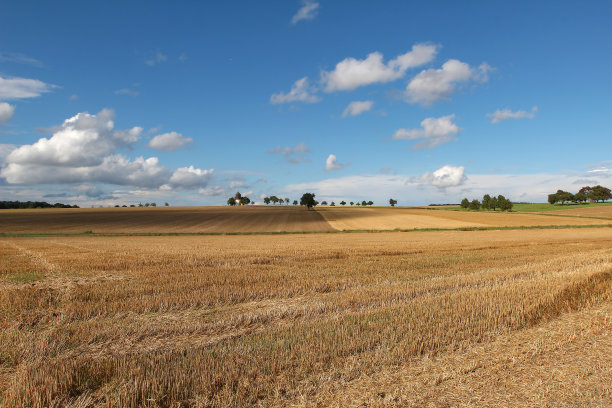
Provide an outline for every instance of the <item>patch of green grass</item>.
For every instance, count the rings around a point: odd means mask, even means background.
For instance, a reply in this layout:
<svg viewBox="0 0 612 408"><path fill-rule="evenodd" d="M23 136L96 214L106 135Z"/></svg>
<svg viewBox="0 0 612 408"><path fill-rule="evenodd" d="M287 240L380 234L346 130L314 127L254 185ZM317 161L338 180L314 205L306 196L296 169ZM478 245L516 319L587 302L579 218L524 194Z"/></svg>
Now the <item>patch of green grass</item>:
<svg viewBox="0 0 612 408"><path fill-rule="evenodd" d="M526 203L514 204L513 211L522 212L536 212L551 211L593 207L608 206L612 205L612 202L606 202L602 203L593 203L579 204L567 203L563 205L559 204L554 205L547 203Z"/></svg>
<svg viewBox="0 0 612 408"><path fill-rule="evenodd" d="M7 275L5 279L10 282L15 283L24 283L36 281L41 280L43 276L39 274L31 272L18 272Z"/></svg>

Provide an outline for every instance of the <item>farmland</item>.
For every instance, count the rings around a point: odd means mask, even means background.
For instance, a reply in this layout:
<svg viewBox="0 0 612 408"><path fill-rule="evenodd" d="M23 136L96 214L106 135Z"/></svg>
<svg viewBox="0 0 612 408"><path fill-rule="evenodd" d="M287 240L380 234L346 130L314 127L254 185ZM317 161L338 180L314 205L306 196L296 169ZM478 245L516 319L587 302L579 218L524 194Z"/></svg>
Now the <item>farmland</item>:
<svg viewBox="0 0 612 408"><path fill-rule="evenodd" d="M598 219L581 217L582 214L531 214L492 212L464 212L440 209L375 207L371 208L347 207L321 207L308 212L301 206L271 206L217 207L121 208L0 210L0 234L81 234L86 232L101 233L139 233L143 234L168 233L180 234L199 233L211 233L304 232L331 232L360 230L433 229L562 226L583 225L612 225L612 219ZM608 207L597 207L593 209L609 215Z"/></svg>
<svg viewBox="0 0 612 408"><path fill-rule="evenodd" d="M609 406L612 395L612 227L491 231L434 231L391 233L195 236L65 236L0 238L0 406L58 406L88 407L367 406ZM470 213L454 212L458 218L431 209L442 220L489 225ZM260 208L261 214L274 214L279 208ZM83 223L74 230L98 229ZM328 220L332 209L319 211ZM348 226L365 226L361 219ZM560 217L565 225L573 217Z"/></svg>
<svg viewBox="0 0 612 408"><path fill-rule="evenodd" d="M62 209L12 210L0 211L0 232L21 233L81 233L86 231L122 233L191 233L195 232L212 233L278 231L298 232L329 231L333 229L316 211L305 211L301 208L290 206L263 207L258 205L232 208L224 207L177 207Z"/></svg>

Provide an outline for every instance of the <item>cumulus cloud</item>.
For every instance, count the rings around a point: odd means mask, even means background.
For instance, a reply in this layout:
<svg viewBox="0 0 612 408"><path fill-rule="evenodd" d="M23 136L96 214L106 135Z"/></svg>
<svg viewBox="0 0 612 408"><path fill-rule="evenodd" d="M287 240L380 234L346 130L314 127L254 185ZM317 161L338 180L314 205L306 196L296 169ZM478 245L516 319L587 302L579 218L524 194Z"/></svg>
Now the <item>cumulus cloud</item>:
<svg viewBox="0 0 612 408"><path fill-rule="evenodd" d="M411 181L423 184L428 184L440 188L454 187L462 184L467 180L467 176L465 174L465 168L462 166L445 165L432 173L427 172L416 178Z"/></svg>
<svg viewBox="0 0 612 408"><path fill-rule="evenodd" d="M270 103L274 104L278 104L296 102L315 103L320 101L320 98L310 93L314 91L310 85L307 77L303 77L295 82L288 93L281 93L273 94L270 98Z"/></svg>
<svg viewBox="0 0 612 408"><path fill-rule="evenodd" d="M443 99L447 99L456 89L458 84L473 81L479 81L484 82L488 81L488 72L492 69L488 64L484 63L477 68L472 67L468 64L455 59L451 59L444 63L440 69L431 69L423 70L412 79L407 86L406 91L406 95L411 103L418 103L424 106L428 106L437 101Z"/></svg>
<svg viewBox="0 0 612 408"><path fill-rule="evenodd" d="M374 102L372 101L352 101L343 112L342 117L345 118L348 116L357 116L363 113L372 109Z"/></svg>
<svg viewBox="0 0 612 408"><path fill-rule="evenodd" d="M308 145L302 142L292 148L288 146L282 147L277 145L275 148L266 150L268 154L279 154L287 159L290 163L295 164L301 163L304 159L307 153L311 153Z"/></svg>
<svg viewBox="0 0 612 408"><path fill-rule="evenodd" d="M456 115L450 115L437 118L426 118L421 123L422 129L398 129L393 135L393 139L400 140L408 140L425 139L412 147L416 150L423 148L431 148L448 142L454 139L454 135L459 133L459 127L453 121Z"/></svg>
<svg viewBox="0 0 612 408"><path fill-rule="evenodd" d="M0 124L8 122L13 116L15 108L14 106L9 104L5 102L0 102Z"/></svg>
<svg viewBox="0 0 612 408"><path fill-rule="evenodd" d="M325 85L325 92L353 90L358 87L376 83L386 83L403 77L408 69L425 64L433 60L437 53L437 46L425 44L415 44L410 51L404 54L400 55L386 63L383 62L383 55L379 52L372 52L364 59L360 60L350 57L343 60L337 64L334 70L330 71L323 71L321 74L321 80Z"/></svg>
<svg viewBox="0 0 612 408"><path fill-rule="evenodd" d="M505 120L514 119L514 120L523 119L534 119L538 109L535 105L530 112L521 110L513 112L509 109L498 110L493 113L485 115L493 120L490 121L492 124L496 124Z"/></svg>
<svg viewBox="0 0 612 408"><path fill-rule="evenodd" d="M11 99L20 99L37 97L44 93L50 92L54 86L35 79L15 77L4 77L0 76L0 99L10 100Z"/></svg>
<svg viewBox="0 0 612 408"><path fill-rule="evenodd" d="M114 112L108 109L104 109L97 114L80 113L66 120L54 133L51 138L42 138L37 142L31 145L24 145L13 151L7 158L7 162L20 164L57 165L70 166L88 166L99 165L105 157L113 152L118 148L128 146L137 141L142 129L138 126L128 130L114 131Z"/></svg>
<svg viewBox="0 0 612 408"><path fill-rule="evenodd" d="M338 163L337 158L334 154L330 154L326 160L325 170L327 171L334 170L338 170L343 168L349 165L348 163L346 164Z"/></svg>
<svg viewBox="0 0 612 408"><path fill-rule="evenodd" d="M167 152L172 151L179 149L185 148L187 143L192 142L194 139L183 137L181 133L173 132L161 134L152 138L148 145L152 148Z"/></svg>
<svg viewBox="0 0 612 408"><path fill-rule="evenodd" d="M66 120L56 129L50 138L43 138L31 145L25 145L11 150L4 160L5 164L0 171L0 177L12 184L37 184L102 183L146 188L183 189L202 188L206 186L213 174L213 169L203 170L192 166L180 168L174 172L159 163L156 157L138 157L132 160L116 152L119 148L128 147L137 141L142 131L140 127L114 131L114 114L112 110L105 109L96 114L80 113Z"/></svg>
<svg viewBox="0 0 612 408"><path fill-rule="evenodd" d="M174 188L185 189L203 188L208 184L214 172L214 169L203 170L203 169L194 168L194 166L190 166L177 169L171 176L168 184Z"/></svg>
<svg viewBox="0 0 612 408"><path fill-rule="evenodd" d="M314 1L308 0L302 0L302 6L292 18L291 23L295 24L300 21L305 20L309 20L314 19L317 15L318 11L319 3Z"/></svg>
<svg viewBox="0 0 612 408"><path fill-rule="evenodd" d="M2 162L5 157L9 155L12 151L16 149L17 146L16 146L12 144L0 144L0 163Z"/></svg>

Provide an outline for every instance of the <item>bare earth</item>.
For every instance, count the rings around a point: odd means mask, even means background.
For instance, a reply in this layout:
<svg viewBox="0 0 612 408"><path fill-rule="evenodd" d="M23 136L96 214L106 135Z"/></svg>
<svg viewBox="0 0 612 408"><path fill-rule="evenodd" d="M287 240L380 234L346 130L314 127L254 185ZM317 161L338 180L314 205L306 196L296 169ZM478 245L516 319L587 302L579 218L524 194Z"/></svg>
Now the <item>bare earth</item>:
<svg viewBox="0 0 612 408"><path fill-rule="evenodd" d="M0 407L287 407L406 407L611 407L612 394L612 228L581 229L277 235L106 237L97 236L0 238Z"/></svg>
<svg viewBox="0 0 612 408"><path fill-rule="evenodd" d="M472 212L432 209L424 209L379 207L370 208L340 207L322 207L317 209L334 228L340 230L391 230L396 229L435 228L491 227L545 226L550 225L583 225L610 224L609 220L598 220L581 218L545 216L534 214L526 214L495 212Z"/></svg>
<svg viewBox="0 0 612 408"><path fill-rule="evenodd" d="M80 233L87 231L100 232L149 232L153 233L176 232L190 233L197 232L274 232L284 231L293 232L330 231L334 229L315 211L308 211L302 207L277 205L268 207L258 206L230 207L164 207L132 208L55 209L0 210L0 233L50 233L57 232Z"/></svg>

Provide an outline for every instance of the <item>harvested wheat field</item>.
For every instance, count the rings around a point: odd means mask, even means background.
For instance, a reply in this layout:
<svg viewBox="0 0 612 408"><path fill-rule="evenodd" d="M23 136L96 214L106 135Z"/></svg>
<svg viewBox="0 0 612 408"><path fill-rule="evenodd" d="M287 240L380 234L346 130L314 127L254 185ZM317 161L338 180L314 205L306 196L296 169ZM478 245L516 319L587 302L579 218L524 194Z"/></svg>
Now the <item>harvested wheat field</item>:
<svg viewBox="0 0 612 408"><path fill-rule="evenodd" d="M205 236L0 238L0 407L215 407L440 406L609 407L612 400L612 228L589 228L571 230L445 231L388 233Z"/></svg>
<svg viewBox="0 0 612 408"><path fill-rule="evenodd" d="M579 208L571 209L573 208L551 211L545 213L547 214L556 214L576 216L589 217L594 217L607 218L612 219L612 205L608 206L599 206Z"/></svg>
<svg viewBox="0 0 612 408"><path fill-rule="evenodd" d="M88 231L104 233L130 232L135 233L202 233L263 232L277 232L281 231L296 232L329 231L334 229L315 211L307 211L302 207L280 205L271 207L255 206L225 207L168 207L124 208L62 209L42 209L8 210L0 211L0 233L52 233L56 232L77 233Z"/></svg>
<svg viewBox="0 0 612 408"><path fill-rule="evenodd" d="M555 225L585 225L610 224L610 220L602 220L573 217L557 217L542 215L535 213L518 213L478 211L473 212L423 208L397 208L385 207L363 208L350 207L346 208L338 207L323 207L316 210L322 214L332 227L339 230L377 230L443 228L498 227L544 226Z"/></svg>

